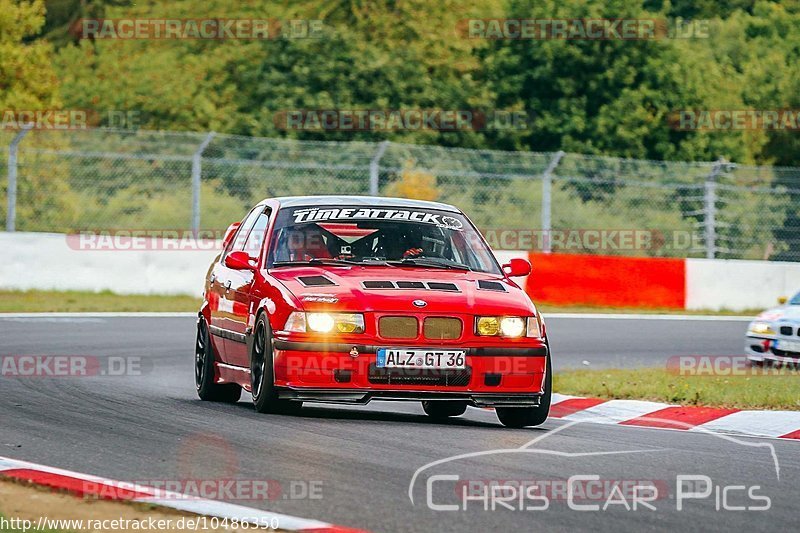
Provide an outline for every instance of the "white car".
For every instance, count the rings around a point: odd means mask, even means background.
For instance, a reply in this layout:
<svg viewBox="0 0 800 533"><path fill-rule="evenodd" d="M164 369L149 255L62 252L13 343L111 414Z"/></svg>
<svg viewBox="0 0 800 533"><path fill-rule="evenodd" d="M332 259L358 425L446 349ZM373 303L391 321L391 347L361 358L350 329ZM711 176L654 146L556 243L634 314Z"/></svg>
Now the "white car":
<svg viewBox="0 0 800 533"><path fill-rule="evenodd" d="M779 299L780 306L765 311L758 315L748 326L745 349L748 358L752 363L759 364L766 362L774 362L800 364L800 293L797 293L788 303L785 298Z"/></svg>

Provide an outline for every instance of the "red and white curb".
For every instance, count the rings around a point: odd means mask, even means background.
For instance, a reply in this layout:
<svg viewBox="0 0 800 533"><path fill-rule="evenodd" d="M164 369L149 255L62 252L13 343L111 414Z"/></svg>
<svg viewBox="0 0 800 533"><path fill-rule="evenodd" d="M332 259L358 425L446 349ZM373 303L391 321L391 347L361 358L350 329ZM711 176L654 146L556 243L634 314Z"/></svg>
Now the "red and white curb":
<svg viewBox="0 0 800 533"><path fill-rule="evenodd" d="M553 394L550 417L571 421L585 421L595 423L701 432L708 432L746 436L800 440L800 411L762 411L703 407L681 406L647 401L627 400L608 400Z"/></svg>
<svg viewBox="0 0 800 533"><path fill-rule="evenodd" d="M279 530L324 533L366 533L360 530L339 526L316 520L306 519L242 506L221 501L198 498L148 487L50 467L0 456L0 476L29 482L79 496L150 504L205 516L232 519L256 525L277 524Z"/></svg>

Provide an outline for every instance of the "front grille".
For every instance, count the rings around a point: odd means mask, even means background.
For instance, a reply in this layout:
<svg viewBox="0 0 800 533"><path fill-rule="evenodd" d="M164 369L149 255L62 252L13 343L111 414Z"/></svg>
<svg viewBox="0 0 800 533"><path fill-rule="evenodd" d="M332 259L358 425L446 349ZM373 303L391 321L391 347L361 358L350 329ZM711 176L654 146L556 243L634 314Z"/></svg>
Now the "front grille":
<svg viewBox="0 0 800 533"><path fill-rule="evenodd" d="M424 320L423 331L425 338L438 340L451 339L457 339L461 337L462 331L462 321L457 318L435 317L429 317Z"/></svg>
<svg viewBox="0 0 800 533"><path fill-rule="evenodd" d="M780 329L780 334L783 335L792 335L793 333L793 328L790 326L781 326Z"/></svg>
<svg viewBox="0 0 800 533"><path fill-rule="evenodd" d="M383 316L379 320L379 333L381 337L389 339L412 339L418 337L418 320L414 317Z"/></svg>
<svg viewBox="0 0 800 533"><path fill-rule="evenodd" d="M423 385L453 387L461 387L469 385L471 377L471 367L456 370L436 369L414 369L378 368L374 362L369 367L368 381L373 384L398 385Z"/></svg>

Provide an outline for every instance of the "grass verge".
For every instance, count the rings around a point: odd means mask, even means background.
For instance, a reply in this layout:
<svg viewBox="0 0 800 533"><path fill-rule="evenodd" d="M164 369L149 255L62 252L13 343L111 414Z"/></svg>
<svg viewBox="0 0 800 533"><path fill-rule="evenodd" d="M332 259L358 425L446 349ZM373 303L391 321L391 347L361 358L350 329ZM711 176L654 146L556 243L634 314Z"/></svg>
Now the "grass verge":
<svg viewBox="0 0 800 533"><path fill-rule="evenodd" d="M80 291L43 291L39 290L23 291L0 290L0 313L22 312L193 312L199 308L201 300L195 297L179 295L168 296L154 295L122 295L107 291L98 292ZM537 306L543 313L615 313L648 314L713 315L725 316L730 315L755 315L761 310L755 310L736 312L728 310L718 311L691 311L676 309L650 309L607 307L573 306L558 306L541 304Z"/></svg>
<svg viewBox="0 0 800 533"><path fill-rule="evenodd" d="M628 399L645 400L683 405L749 409L778 410L800 410L800 371L779 367L765 367L752 372L759 375L708 376L699 375L682 376L662 368L592 370L568 370L554 373L554 391L564 394L612 399Z"/></svg>
<svg viewBox="0 0 800 533"><path fill-rule="evenodd" d="M200 298L178 295L171 296L151 295L121 295L106 291L96 293L80 291L16 291L0 290L0 312L110 312L172 312L197 311L201 303Z"/></svg>

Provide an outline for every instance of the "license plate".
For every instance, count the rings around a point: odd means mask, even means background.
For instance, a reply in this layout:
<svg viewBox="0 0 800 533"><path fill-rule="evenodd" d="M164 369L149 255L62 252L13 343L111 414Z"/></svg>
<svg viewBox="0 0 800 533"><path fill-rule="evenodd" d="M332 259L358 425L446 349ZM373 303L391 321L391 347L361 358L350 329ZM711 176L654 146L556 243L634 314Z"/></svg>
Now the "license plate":
<svg viewBox="0 0 800 533"><path fill-rule="evenodd" d="M800 342L795 341L777 340L775 346L778 350L790 352L796 352L800 353Z"/></svg>
<svg viewBox="0 0 800 533"><path fill-rule="evenodd" d="M433 369L464 369L466 365L466 350L403 349L381 348L377 350L377 358L376 365L380 368L410 368Z"/></svg>

